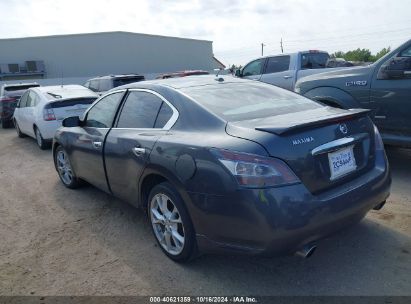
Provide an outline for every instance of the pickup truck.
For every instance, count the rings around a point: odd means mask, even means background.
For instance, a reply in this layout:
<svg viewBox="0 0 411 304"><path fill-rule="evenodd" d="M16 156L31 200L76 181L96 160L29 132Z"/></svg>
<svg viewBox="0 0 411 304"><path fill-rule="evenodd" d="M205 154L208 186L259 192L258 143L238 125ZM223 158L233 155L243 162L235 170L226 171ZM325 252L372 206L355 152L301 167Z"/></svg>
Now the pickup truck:
<svg viewBox="0 0 411 304"><path fill-rule="evenodd" d="M342 108L365 108L371 110L370 115L381 132L384 143L404 147L411 147L411 39L371 65L363 67L346 68L339 70L306 77L299 80L294 88L296 92L309 98L330 106Z"/></svg>
<svg viewBox="0 0 411 304"><path fill-rule="evenodd" d="M236 70L235 76L259 81L271 84L289 90L293 91L296 81L301 78L310 75L319 73L330 70L342 69L340 68L326 69L330 57L327 52L315 50L308 51L303 51L295 53L270 56L259 58L248 63L240 70Z"/></svg>

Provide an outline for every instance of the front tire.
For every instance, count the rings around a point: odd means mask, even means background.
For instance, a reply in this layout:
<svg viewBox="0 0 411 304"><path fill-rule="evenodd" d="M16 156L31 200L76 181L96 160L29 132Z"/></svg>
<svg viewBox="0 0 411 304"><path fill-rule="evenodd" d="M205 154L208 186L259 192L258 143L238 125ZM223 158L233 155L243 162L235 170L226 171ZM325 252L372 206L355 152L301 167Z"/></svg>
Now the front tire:
<svg viewBox="0 0 411 304"><path fill-rule="evenodd" d="M192 223L183 201L174 187L169 182L164 182L155 186L150 193L148 203L148 214L154 236L163 252L171 259L177 262L184 262L193 257L195 248L195 235Z"/></svg>
<svg viewBox="0 0 411 304"><path fill-rule="evenodd" d="M37 145L38 145L40 149L45 150L49 148L49 143L46 142L43 138L41 134L39 129L36 127L34 127L34 129Z"/></svg>
<svg viewBox="0 0 411 304"><path fill-rule="evenodd" d="M64 185L68 188L73 189L77 188L81 186L81 184L80 180L76 177L74 172L71 166L70 161L66 152L60 145L56 149L54 156L55 167L56 167L60 179Z"/></svg>

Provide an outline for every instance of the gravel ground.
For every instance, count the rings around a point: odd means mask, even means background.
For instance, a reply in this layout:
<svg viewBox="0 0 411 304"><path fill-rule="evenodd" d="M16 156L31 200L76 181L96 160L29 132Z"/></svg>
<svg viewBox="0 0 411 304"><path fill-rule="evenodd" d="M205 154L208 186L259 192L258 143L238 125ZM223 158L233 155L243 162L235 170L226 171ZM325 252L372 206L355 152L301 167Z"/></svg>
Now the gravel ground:
<svg viewBox="0 0 411 304"><path fill-rule="evenodd" d="M155 242L144 213L92 187L85 187L75 191L67 189L61 184L53 167L51 151L41 151L32 139L18 139L14 130L0 130L0 295L248 295L411 295L411 151L392 148L387 149L392 168L393 180L392 194L386 206L380 211L372 211L361 223L319 243L316 253L309 259L305 260L296 257L266 258L252 257L204 256L186 265L176 264L165 257Z"/></svg>

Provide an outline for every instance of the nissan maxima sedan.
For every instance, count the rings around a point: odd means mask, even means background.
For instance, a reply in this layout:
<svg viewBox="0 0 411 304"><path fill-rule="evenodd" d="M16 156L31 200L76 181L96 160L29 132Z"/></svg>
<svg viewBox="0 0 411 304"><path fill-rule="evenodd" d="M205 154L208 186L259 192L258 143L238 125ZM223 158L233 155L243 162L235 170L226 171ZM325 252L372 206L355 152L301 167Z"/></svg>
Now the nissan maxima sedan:
<svg viewBox="0 0 411 304"><path fill-rule="evenodd" d="M137 83L115 88L97 100L81 117L71 117L63 120L63 127L56 132L53 145L55 167L62 182L67 188L76 188L85 181L110 194L146 210L154 235L160 247L167 256L176 261L185 261L202 253L235 253L277 255L297 253L306 257L313 253L317 240L361 220L371 209L381 209L389 195L391 180L385 152L379 133L363 109L346 110L327 107L291 92L263 83L229 77L197 76Z"/></svg>

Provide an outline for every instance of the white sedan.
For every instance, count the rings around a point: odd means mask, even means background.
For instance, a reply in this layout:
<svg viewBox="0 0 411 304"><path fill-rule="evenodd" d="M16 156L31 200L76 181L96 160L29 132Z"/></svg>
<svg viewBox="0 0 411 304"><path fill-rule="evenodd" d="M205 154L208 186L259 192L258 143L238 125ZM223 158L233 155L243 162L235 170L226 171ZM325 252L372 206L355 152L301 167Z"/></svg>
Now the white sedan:
<svg viewBox="0 0 411 304"><path fill-rule="evenodd" d="M30 88L23 94L18 103L14 113L14 124L19 137L29 136L35 138L39 147L44 150L49 147L56 131L61 125L63 119L72 116L80 116L99 96L90 90L80 85L66 85L64 86L49 86Z"/></svg>

